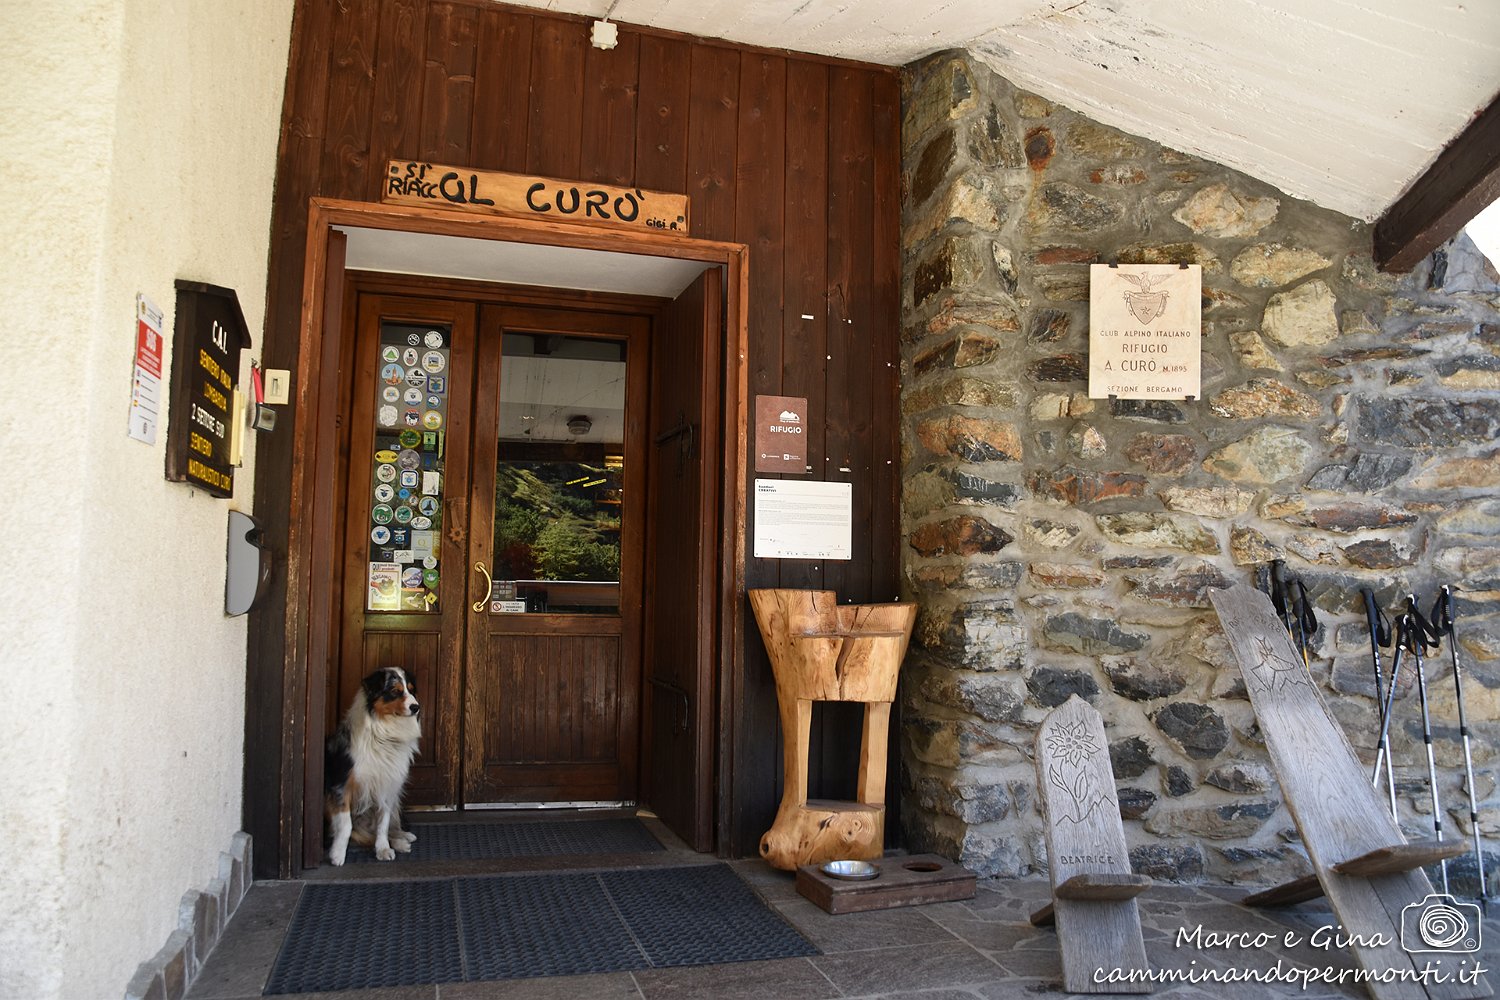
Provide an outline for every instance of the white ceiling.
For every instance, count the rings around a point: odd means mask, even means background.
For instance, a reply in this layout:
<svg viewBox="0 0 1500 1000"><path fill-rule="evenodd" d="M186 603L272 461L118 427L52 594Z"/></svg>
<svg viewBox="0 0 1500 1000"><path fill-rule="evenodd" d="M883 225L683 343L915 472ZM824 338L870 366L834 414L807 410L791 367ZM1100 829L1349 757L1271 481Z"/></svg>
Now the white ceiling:
<svg viewBox="0 0 1500 1000"><path fill-rule="evenodd" d="M900 66L944 48L966 47L1011 82L1108 125L1232 166L1299 197L1368 221L1380 215L1500 90L1500 0L838 0L523 0L519 5L597 17L764 46Z"/></svg>
<svg viewBox="0 0 1500 1000"><path fill-rule="evenodd" d="M466 279L516 284L676 298L709 265L698 261L653 256L367 228L339 226L349 237L346 265L349 269Z"/></svg>

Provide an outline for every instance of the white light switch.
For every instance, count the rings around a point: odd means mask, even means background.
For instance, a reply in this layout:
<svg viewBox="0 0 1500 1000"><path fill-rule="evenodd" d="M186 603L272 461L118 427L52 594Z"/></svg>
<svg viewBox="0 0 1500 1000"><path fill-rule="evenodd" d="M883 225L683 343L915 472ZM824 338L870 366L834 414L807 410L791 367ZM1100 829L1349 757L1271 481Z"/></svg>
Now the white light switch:
<svg viewBox="0 0 1500 1000"><path fill-rule="evenodd" d="M281 369L267 369L263 372L264 380L265 405L285 405L289 403L290 393L290 371Z"/></svg>

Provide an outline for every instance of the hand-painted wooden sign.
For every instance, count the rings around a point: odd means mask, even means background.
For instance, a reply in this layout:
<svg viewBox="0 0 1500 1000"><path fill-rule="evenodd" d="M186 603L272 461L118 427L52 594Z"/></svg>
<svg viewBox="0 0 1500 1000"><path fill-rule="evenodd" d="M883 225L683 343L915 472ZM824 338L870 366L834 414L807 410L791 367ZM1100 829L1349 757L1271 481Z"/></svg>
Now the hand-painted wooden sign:
<svg viewBox="0 0 1500 1000"><path fill-rule="evenodd" d="M241 351L252 343L234 290L207 284L178 279L172 359L171 398L166 455L166 479L191 483L217 497L233 496L233 466L230 455L233 392L238 383Z"/></svg>
<svg viewBox="0 0 1500 1000"><path fill-rule="evenodd" d="M382 197L384 203L446 208L498 215L604 227L666 231L687 235L689 227L689 198L685 195L467 168L415 161L391 160L388 165Z"/></svg>
<svg viewBox="0 0 1500 1000"><path fill-rule="evenodd" d="M1090 319L1089 394L1090 398L1163 399L1197 398L1201 392L1201 265L1092 265L1090 271Z"/></svg>

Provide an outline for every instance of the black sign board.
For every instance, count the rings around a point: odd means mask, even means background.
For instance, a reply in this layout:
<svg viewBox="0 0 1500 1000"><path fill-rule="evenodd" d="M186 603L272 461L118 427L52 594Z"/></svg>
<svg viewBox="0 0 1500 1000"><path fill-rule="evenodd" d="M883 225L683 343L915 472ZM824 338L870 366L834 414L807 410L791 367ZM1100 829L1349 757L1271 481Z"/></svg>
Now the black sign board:
<svg viewBox="0 0 1500 1000"><path fill-rule="evenodd" d="M234 290L207 284L178 279L172 357L170 412L166 457L166 479L191 483L218 497L230 497L233 491L233 466L229 463L233 391L238 382L241 351L252 343Z"/></svg>

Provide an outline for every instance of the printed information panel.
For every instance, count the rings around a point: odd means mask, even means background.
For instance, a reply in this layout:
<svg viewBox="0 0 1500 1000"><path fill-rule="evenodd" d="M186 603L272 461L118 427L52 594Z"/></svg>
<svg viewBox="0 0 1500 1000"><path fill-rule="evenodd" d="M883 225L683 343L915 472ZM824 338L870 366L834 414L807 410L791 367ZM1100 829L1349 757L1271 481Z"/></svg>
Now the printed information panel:
<svg viewBox="0 0 1500 1000"><path fill-rule="evenodd" d="M166 455L166 478L170 481L185 481L223 499L233 495L233 466L230 454L231 398L238 382L241 351L251 346L250 336L234 290L198 282L178 280L172 360L171 397Z"/></svg>
<svg viewBox="0 0 1500 1000"><path fill-rule="evenodd" d="M1156 399L1198 398L1201 394L1201 266L1159 265L1091 265L1090 274L1089 398Z"/></svg>
<svg viewBox="0 0 1500 1000"><path fill-rule="evenodd" d="M763 558L850 560L852 531L852 487L850 483L755 480L755 502L754 557Z"/></svg>

